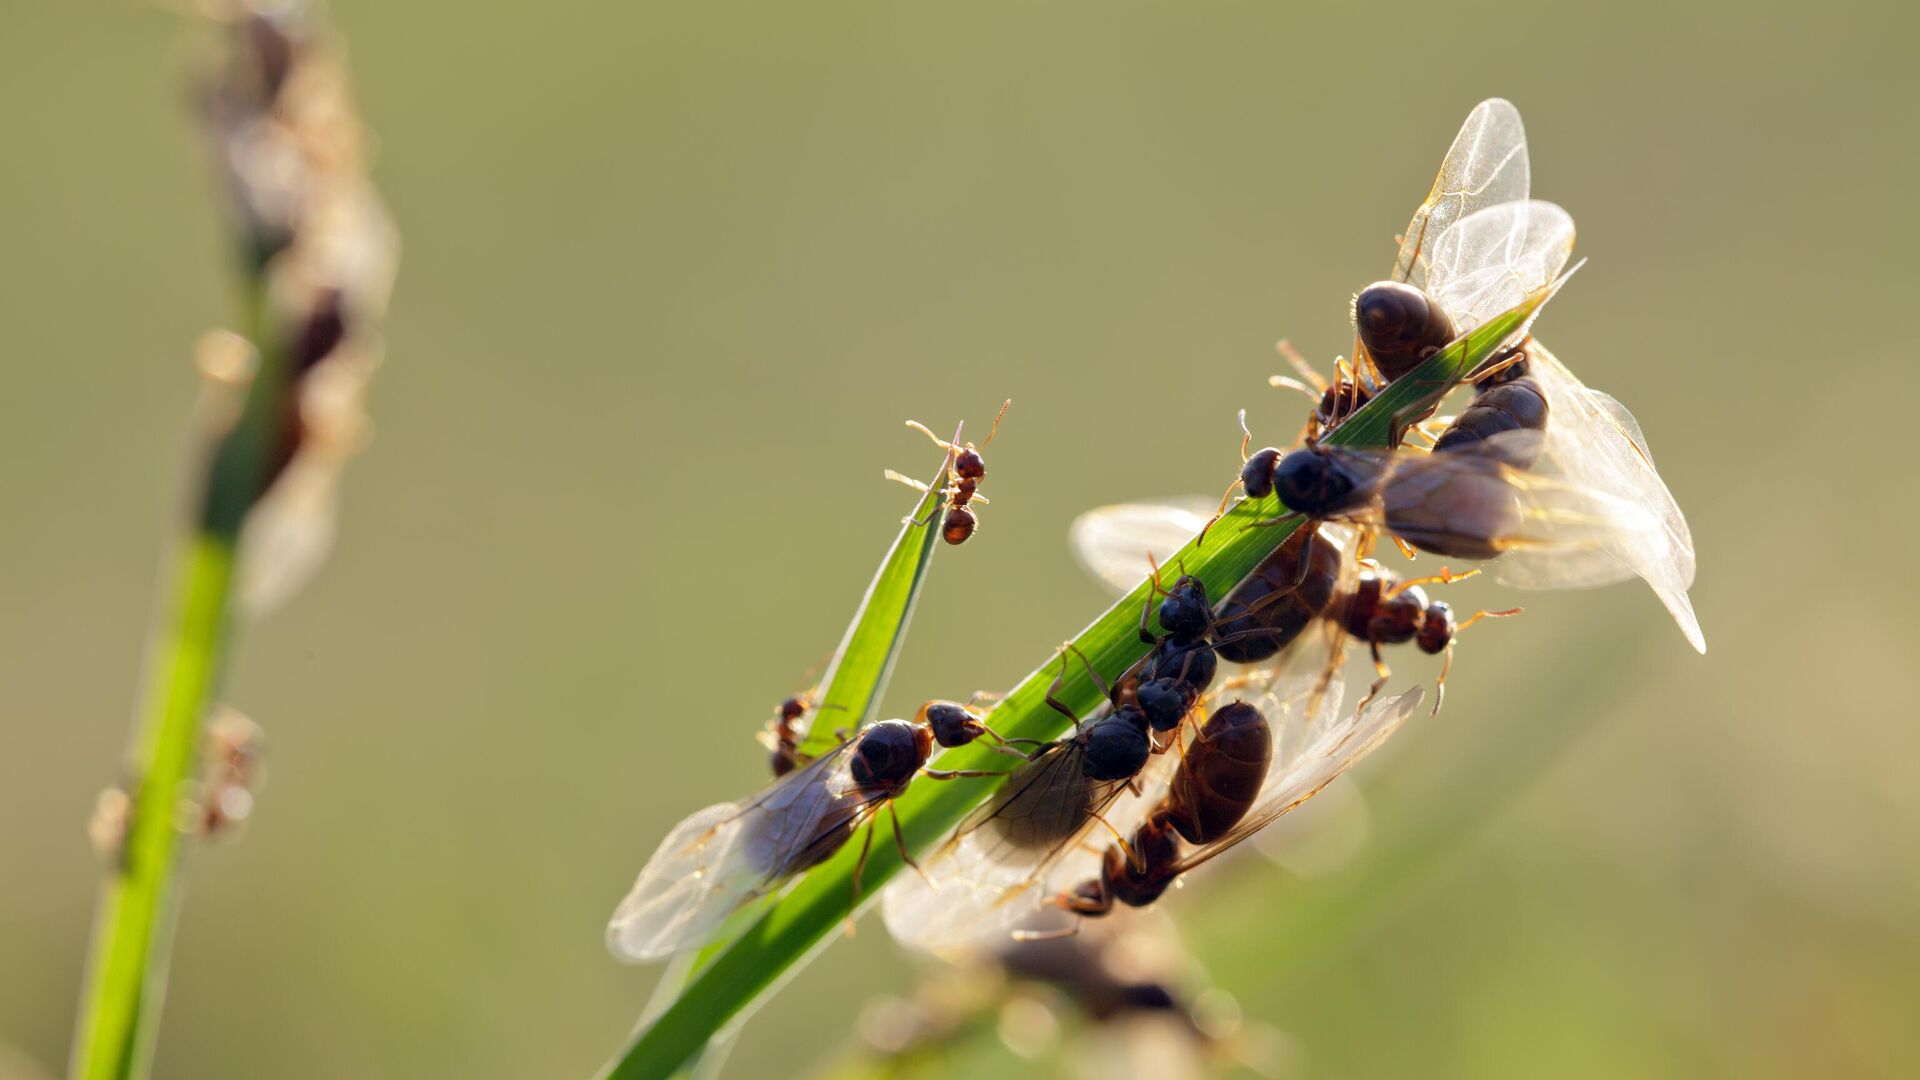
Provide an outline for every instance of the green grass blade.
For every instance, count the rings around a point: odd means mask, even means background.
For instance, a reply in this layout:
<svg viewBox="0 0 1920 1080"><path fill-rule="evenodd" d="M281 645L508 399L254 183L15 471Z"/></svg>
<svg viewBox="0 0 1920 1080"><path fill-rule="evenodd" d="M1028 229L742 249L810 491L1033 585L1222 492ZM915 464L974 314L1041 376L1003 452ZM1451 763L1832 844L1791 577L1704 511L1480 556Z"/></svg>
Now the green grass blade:
<svg viewBox="0 0 1920 1080"><path fill-rule="evenodd" d="M837 745L836 729L854 730L872 720L903 645L915 605L928 574L933 555L940 543L940 510L945 506L951 461L949 456L888 550L843 636L816 696L812 729L798 747L801 753L812 757ZM709 945L696 956L673 965L657 986L646 1010L649 1015L692 976L705 969L770 903L763 900L736 914Z"/></svg>
<svg viewBox="0 0 1920 1080"><path fill-rule="evenodd" d="M671 1006L642 1031L603 1075L624 1080L667 1076L700 1050L713 1035L744 1017L751 1007L825 945L857 906L867 904L904 863L884 836L872 843L857 904L853 874L860 844L851 844L802 878L775 906L730 944L692 979ZM1326 439L1332 445L1385 446L1397 419L1415 417L1433 405L1525 322L1551 293L1544 290L1455 342L1388 387ZM1282 512L1273 496L1262 500L1242 500L1206 533L1204 546L1192 540L1168 561L1200 579L1212 596L1224 595L1291 534L1296 525L1249 528ZM996 788L996 780L915 783L895 805L909 849L926 850ZM1136 631L1150 585L1144 581L1072 639L1103 677L1112 677L1145 655L1147 648ZM1027 677L992 712L994 727L1008 737L1050 739L1062 734L1068 722L1042 700L1062 667L1050 658ZM1070 664L1055 696L1081 715L1091 712L1104 698L1083 665ZM939 761L942 768L992 768L993 752L977 744L947 752Z"/></svg>
<svg viewBox="0 0 1920 1080"><path fill-rule="evenodd" d="M950 458L900 530L856 611L822 683L811 729L799 747L802 755L817 755L837 746L836 729L856 730L873 720L907 632L908 626L934 553L940 543L940 509L944 506Z"/></svg>

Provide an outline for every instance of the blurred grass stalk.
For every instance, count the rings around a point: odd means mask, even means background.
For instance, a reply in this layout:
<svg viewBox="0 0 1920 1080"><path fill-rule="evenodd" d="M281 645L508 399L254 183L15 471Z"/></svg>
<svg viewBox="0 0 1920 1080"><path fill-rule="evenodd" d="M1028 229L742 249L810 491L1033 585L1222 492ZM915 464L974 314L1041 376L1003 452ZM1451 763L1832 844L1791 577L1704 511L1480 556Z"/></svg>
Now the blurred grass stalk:
<svg viewBox="0 0 1920 1080"><path fill-rule="evenodd" d="M804 875L783 897L695 974L671 1005L635 1038L602 1076L624 1080L670 1076L719 1033L737 1025L758 1001L792 975L828 943L830 933L856 910L853 877L859 853L851 845ZM1540 292L1458 340L1382 391L1327 437L1333 445L1387 446L1406 422L1435 407L1456 384L1528 323L1553 290ZM1298 519L1268 528L1251 527L1282 512L1275 498L1242 500L1204 535L1182 547L1166 562L1200 579L1211 596L1223 596L1297 528ZM1044 701L1059 671L1060 687L1053 695L1081 716L1090 715L1105 697L1083 667L1044 661L992 710L995 729L1009 738L1053 739L1063 732L1067 721ZM921 854L997 789L995 784L913 784L895 804L906 847ZM1112 678L1145 655L1137 624L1152 583L1146 580L1091 623L1071 642L1105 678ZM876 842L863 867L862 909L904 865L892 844ZM940 757L941 768L991 768L990 749L975 745L948 751Z"/></svg>
<svg viewBox="0 0 1920 1080"><path fill-rule="evenodd" d="M198 361L209 384L208 457L194 526L178 556L147 673L147 687L119 799L104 799L92 833L113 865L98 901L87 981L68 1072L75 1078L139 1077L150 1071L181 884L179 874L189 811L198 809L197 770L205 725L224 671L236 612L257 613L298 590L328 549L338 473L364 441L362 402L378 349L371 325L383 311L395 261L392 228L364 173L359 122L341 68L299 4L277 3L269 10L237 6L224 11L233 44L224 72L203 93L204 113L219 167L230 187L244 269L243 336L216 332L204 340Z"/></svg>

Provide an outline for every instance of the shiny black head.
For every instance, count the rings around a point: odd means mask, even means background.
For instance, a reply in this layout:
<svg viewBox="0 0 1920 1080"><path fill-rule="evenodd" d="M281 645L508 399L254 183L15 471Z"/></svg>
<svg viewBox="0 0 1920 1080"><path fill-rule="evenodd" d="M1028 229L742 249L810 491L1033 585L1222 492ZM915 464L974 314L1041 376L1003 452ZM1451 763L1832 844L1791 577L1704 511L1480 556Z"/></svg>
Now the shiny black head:
<svg viewBox="0 0 1920 1080"><path fill-rule="evenodd" d="M1249 498L1263 499L1273 491L1273 470L1282 453L1277 447L1266 447L1257 451L1245 461L1241 475L1242 486Z"/></svg>
<svg viewBox="0 0 1920 1080"><path fill-rule="evenodd" d="M794 697L784 700L779 708L779 716L782 721L790 723L799 719L806 712L807 704L802 698Z"/></svg>
<svg viewBox="0 0 1920 1080"><path fill-rule="evenodd" d="M1141 683L1136 692L1136 700L1150 727L1156 731L1167 731L1177 727L1197 699L1197 692L1173 678L1157 678Z"/></svg>
<svg viewBox="0 0 1920 1080"><path fill-rule="evenodd" d="M850 752L849 773L859 788L895 792L904 788L931 754L932 732L900 719L890 719L875 724L861 732Z"/></svg>
<svg viewBox="0 0 1920 1080"><path fill-rule="evenodd" d="M984 725L969 709L955 702L945 701L932 701L923 706L920 717L928 726L936 742L942 747L951 748L971 743L983 733Z"/></svg>
<svg viewBox="0 0 1920 1080"><path fill-rule="evenodd" d="M1324 516L1345 508L1357 485L1354 480L1335 458L1317 448L1306 448L1291 452L1278 463L1274 475L1275 486L1281 502L1287 509L1314 517Z"/></svg>
<svg viewBox="0 0 1920 1080"><path fill-rule="evenodd" d="M1091 725L1085 734L1083 770L1088 778L1098 781L1109 781L1130 779L1141 771L1151 753L1145 718L1137 708L1123 707Z"/></svg>
<svg viewBox="0 0 1920 1080"><path fill-rule="evenodd" d="M1158 610L1159 622L1165 631L1177 639L1189 640L1205 633L1211 624L1211 606L1204 586L1198 579L1191 576L1182 576L1169 591Z"/></svg>
<svg viewBox="0 0 1920 1080"><path fill-rule="evenodd" d="M1406 284L1395 282L1377 282L1361 292L1355 300L1354 315L1357 332L1377 368L1390 379L1401 376L1454 338L1453 324L1445 312L1422 291Z"/></svg>

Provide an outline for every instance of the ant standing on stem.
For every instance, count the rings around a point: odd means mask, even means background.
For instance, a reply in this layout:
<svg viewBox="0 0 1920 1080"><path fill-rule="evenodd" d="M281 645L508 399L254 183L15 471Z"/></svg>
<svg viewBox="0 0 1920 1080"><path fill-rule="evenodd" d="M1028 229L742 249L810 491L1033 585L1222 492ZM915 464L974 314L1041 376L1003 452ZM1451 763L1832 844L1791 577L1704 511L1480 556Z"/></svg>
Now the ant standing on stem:
<svg viewBox="0 0 1920 1080"><path fill-rule="evenodd" d="M970 442L959 443L959 429L951 441L942 439L920 422L909 420L906 425L923 433L950 455L952 482L944 491L948 502L941 529L942 538L947 544L956 546L966 542L976 530L979 519L969 507L974 500L984 505L990 501L976 492L987 473L981 450L991 443L1011 403L1009 398L1003 404L990 430L987 440L978 446ZM923 492L927 490L927 485L888 469L886 476ZM924 519L911 519L914 525L926 524Z"/></svg>

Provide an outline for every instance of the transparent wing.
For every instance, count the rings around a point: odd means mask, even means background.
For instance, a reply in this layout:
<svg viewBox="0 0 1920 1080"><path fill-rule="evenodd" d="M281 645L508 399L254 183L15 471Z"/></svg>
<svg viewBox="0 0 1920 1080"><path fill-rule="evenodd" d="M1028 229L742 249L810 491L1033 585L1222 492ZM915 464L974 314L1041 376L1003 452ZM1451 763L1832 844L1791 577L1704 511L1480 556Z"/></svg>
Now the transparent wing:
<svg viewBox="0 0 1920 1080"><path fill-rule="evenodd" d="M848 742L816 760L779 780L752 799L706 807L680 822L659 845L614 913L607 930L608 948L617 958L637 962L660 959L704 941L741 904L779 888L791 875L833 854L878 803L857 793L846 774Z"/></svg>
<svg viewBox="0 0 1920 1080"><path fill-rule="evenodd" d="M1016 927L1055 912L1064 924L1066 915L1049 904L1060 891L1098 874L1101 857L1114 838L1108 827L1129 835L1164 794L1175 754L1156 754L1141 772L1137 794L1125 781L1090 781L1081 769L1081 751L1069 735L1011 778L994 798L968 816L948 841L922 862L923 874L899 874L884 892L883 917L889 932L904 945L944 953L1004 937Z"/></svg>
<svg viewBox="0 0 1920 1080"><path fill-rule="evenodd" d="M1189 853L1178 864L1176 873L1185 873L1251 837L1273 821L1305 802L1390 736L1410 716L1424 698L1424 689L1416 688L1395 697L1375 702L1358 715L1343 715L1338 708L1303 711L1312 699L1296 687L1292 695L1262 701L1275 736L1275 756L1258 802L1239 825L1218 840Z"/></svg>
<svg viewBox="0 0 1920 1080"><path fill-rule="evenodd" d="M1217 503L1202 495L1103 506L1079 515L1069 529L1069 544L1078 561L1095 577L1123 596L1150 574L1149 556L1163 566L1171 554L1195 536L1210 518Z"/></svg>
<svg viewBox="0 0 1920 1080"><path fill-rule="evenodd" d="M1504 460L1536 457L1540 431L1506 431L1453 453L1426 453L1409 449L1385 451L1350 448L1324 449L1341 457L1353 474L1372 477L1373 497L1331 517L1383 529L1420 548L1472 561L1529 552L1533 563L1569 558L1583 565L1605 558L1620 560L1651 542L1661 525L1647 508L1575 479L1513 469Z"/></svg>
<svg viewBox="0 0 1920 1080"><path fill-rule="evenodd" d="M1530 169L1524 129L1519 113L1508 101L1496 98L1481 102L1469 115L1447 152L1431 189L1405 229L1391 278L1427 289L1429 262L1427 256L1433 244L1456 222L1481 209L1530 197Z"/></svg>
<svg viewBox="0 0 1920 1080"><path fill-rule="evenodd" d="M1554 282L1565 268L1574 247L1575 227L1569 213L1551 202L1523 200L1493 205L1461 218L1441 233L1433 244L1425 288L1454 321L1456 333L1465 333L1517 305Z"/></svg>
<svg viewBox="0 0 1920 1080"><path fill-rule="evenodd" d="M1610 396L1588 388L1536 340L1528 345L1529 371L1547 399L1549 408L1542 467L1567 484L1637 508L1651 527L1640 530L1616 546L1575 559L1556 558L1547 552L1514 552L1499 562L1496 573L1501 582L1521 588L1570 588L1602 585L1637 575L1649 583L1697 651L1705 652L1705 640L1687 594L1696 573L1695 551L1688 524L1656 468L1639 425L1625 407Z"/></svg>

